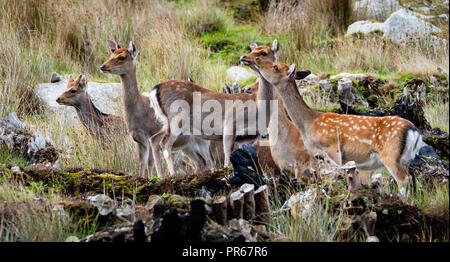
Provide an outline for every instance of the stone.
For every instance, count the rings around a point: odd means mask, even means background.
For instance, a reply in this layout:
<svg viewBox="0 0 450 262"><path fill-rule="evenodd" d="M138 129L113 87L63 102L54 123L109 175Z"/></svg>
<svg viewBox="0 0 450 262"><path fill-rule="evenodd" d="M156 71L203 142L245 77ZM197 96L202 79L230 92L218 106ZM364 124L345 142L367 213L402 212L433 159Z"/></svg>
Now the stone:
<svg viewBox="0 0 450 262"><path fill-rule="evenodd" d="M350 79L346 78L343 78L338 81L338 92L339 96L348 101L352 101L356 98L355 97L352 92L353 83Z"/></svg>
<svg viewBox="0 0 450 262"><path fill-rule="evenodd" d="M16 172L21 172L21 171L20 167L16 166L15 166L11 168L11 171Z"/></svg>
<svg viewBox="0 0 450 262"><path fill-rule="evenodd" d="M54 83L45 83L37 85L33 91L43 106L48 116L56 118L62 125L77 126L81 124L74 108L70 106L60 105L55 101L64 91L67 84L67 80ZM92 101L99 110L108 114L116 114L121 115L123 109L121 97L121 83L106 83L88 82L87 89Z"/></svg>
<svg viewBox="0 0 450 262"><path fill-rule="evenodd" d="M439 38L432 33L440 33L442 30L432 24L425 21L432 19L432 18L403 8L391 14L387 20L383 23L373 22L367 20L355 22L348 27L346 35L351 35L357 33L361 33L365 34L378 31L383 32L383 38L386 38L397 44L405 44L410 41L418 42L421 39L428 39L432 45L447 45L447 40Z"/></svg>
<svg viewBox="0 0 450 262"><path fill-rule="evenodd" d="M54 72L53 72L51 76L50 83L54 83L58 82L63 81L62 75L61 77L58 73Z"/></svg>
<svg viewBox="0 0 450 262"><path fill-rule="evenodd" d="M111 198L107 196L102 194L98 194L98 195L88 197L88 200L93 206L97 208L100 214L100 215L105 216L113 212L114 208L115 208L114 203L114 202Z"/></svg>
<svg viewBox="0 0 450 262"><path fill-rule="evenodd" d="M312 73L310 74L304 78L300 80L296 80L297 86L312 86L318 83L318 77Z"/></svg>
<svg viewBox="0 0 450 262"><path fill-rule="evenodd" d="M384 21L390 15L394 12L400 9L401 7L398 0L360 0L354 2L352 7L353 13L357 19L367 19L380 21Z"/></svg>
<svg viewBox="0 0 450 262"><path fill-rule="evenodd" d="M237 66L234 66L228 69L227 70L227 77L230 81L235 82L246 80L254 76L254 74L249 72L245 68Z"/></svg>
<svg viewBox="0 0 450 262"><path fill-rule="evenodd" d="M320 80L319 83L319 87L324 91L329 91L331 90L333 86L329 80L327 80L323 79L325 80Z"/></svg>
<svg viewBox="0 0 450 262"><path fill-rule="evenodd" d="M331 80L339 80L345 78L352 80L361 80L367 78L368 76L367 74L359 73L340 73L340 74L333 76L330 77Z"/></svg>

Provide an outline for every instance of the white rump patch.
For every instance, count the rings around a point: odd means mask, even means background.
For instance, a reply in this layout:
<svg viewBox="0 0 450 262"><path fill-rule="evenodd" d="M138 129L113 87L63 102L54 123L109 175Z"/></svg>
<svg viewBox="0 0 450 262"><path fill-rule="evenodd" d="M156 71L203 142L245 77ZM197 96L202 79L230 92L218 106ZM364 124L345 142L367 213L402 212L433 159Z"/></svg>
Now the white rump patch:
<svg viewBox="0 0 450 262"><path fill-rule="evenodd" d="M156 96L156 90L152 90L150 94L150 107L154 110L156 119L163 125L162 130L167 130L169 126L168 123L168 119L166 115L163 112L159 104L158 100Z"/></svg>

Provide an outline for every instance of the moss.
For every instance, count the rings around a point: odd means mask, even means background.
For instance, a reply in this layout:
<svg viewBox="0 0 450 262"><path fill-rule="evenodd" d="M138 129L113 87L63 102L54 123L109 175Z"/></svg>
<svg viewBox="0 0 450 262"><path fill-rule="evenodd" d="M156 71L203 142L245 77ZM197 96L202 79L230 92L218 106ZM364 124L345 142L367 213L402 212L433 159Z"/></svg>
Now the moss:
<svg viewBox="0 0 450 262"><path fill-rule="evenodd" d="M230 27L212 32L205 33L198 39L204 46L210 50L210 58L214 60L220 59L228 63L235 64L239 63L239 59L242 55L250 52L248 45L249 41L254 41L259 44L268 44L276 38L280 39L283 37L277 36L268 36L259 34L255 28L250 25L231 25Z"/></svg>

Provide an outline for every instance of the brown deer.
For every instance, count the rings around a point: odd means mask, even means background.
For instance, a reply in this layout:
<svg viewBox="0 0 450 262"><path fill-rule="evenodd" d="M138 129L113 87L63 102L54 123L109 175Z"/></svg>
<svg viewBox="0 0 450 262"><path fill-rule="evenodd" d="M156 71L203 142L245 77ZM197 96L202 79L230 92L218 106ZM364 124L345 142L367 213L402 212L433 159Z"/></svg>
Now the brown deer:
<svg viewBox="0 0 450 262"><path fill-rule="evenodd" d="M164 155L169 168L169 172L174 173L173 162L169 153L173 145L174 140L180 135L170 131L169 123L177 115L170 112L170 107L174 101L187 101L191 109L193 104L193 92L199 92L202 98L200 103L202 108L206 101L211 100L218 101L223 109L222 114L222 123L224 133L232 133L232 135L209 135L202 134L201 137L210 140L216 140L223 141L224 162L224 166L228 167L230 162L229 158L234 144L234 142L253 141L259 136L257 134L251 135L237 136L235 131L236 121L233 117L234 106L225 109L225 101L241 102L244 104L248 101L255 101L257 96L257 92L248 93L228 94L215 92L201 87L191 82L176 80L169 80L154 87L150 97L153 107L163 126L163 130L159 133L152 137L152 141L161 143L164 151ZM262 46L258 46L254 43L250 42L250 48L259 55L273 62L278 56L278 41L274 40L272 47ZM207 115L202 113L200 121L202 121ZM252 111L247 114L255 114L255 107ZM198 122L194 124L192 120L191 126L197 126ZM190 119L193 120L192 111L190 113ZM196 131L201 134L201 129Z"/></svg>
<svg viewBox="0 0 450 262"><path fill-rule="evenodd" d="M246 93L228 94L215 92L185 81L166 81L154 87L150 97L152 105L164 126L163 130L157 135L165 150L169 151L174 139L184 132L195 132L203 138L211 140L221 140L223 144L225 158L224 163L225 168L229 166L229 159L234 142L252 141L258 137L259 133L251 134L248 133L248 127L255 123L260 116L256 117L257 112L257 108L248 107L245 114L235 116L234 111L240 105L259 100L269 101L271 97L267 96L266 92L259 92L257 82L252 89L256 90L250 94ZM220 104L222 120L220 134L207 134L198 128L209 113L201 112L200 119L195 119L193 112L195 109L189 111L187 118L191 121L185 129L174 132L169 125L177 116L178 112L176 113L171 112L170 106L177 101L184 101L188 103L190 110L196 106L203 107L209 101L215 101ZM255 57L259 57L262 59L275 60L278 55L278 41L275 39L272 48L264 46L259 47L251 44L252 51L248 56ZM201 94L197 106L194 102L194 93ZM270 119L270 110L267 102L266 107L266 119ZM239 121L246 122L245 126L238 126ZM285 164L287 170L294 170L294 167L287 168L288 164ZM233 101L231 106L226 104L227 101ZM245 135L238 136L239 131ZM171 160L166 158L169 166ZM286 161L288 162L293 165L292 161ZM251 115L256 116L251 119Z"/></svg>
<svg viewBox="0 0 450 262"><path fill-rule="evenodd" d="M304 144L301 135L299 131L288 117L285 110L282 102L278 95L273 91L271 85L263 78L259 75L259 71L256 70L254 60L264 60L264 56L258 55L258 52L253 51L249 54L240 57L241 63L248 66L253 69L258 77L258 82L251 87L252 93L254 89L259 93L260 97L264 97L267 100L278 100L278 109L270 111L270 120L268 124L268 131L271 155L275 163L279 169L286 171L298 179L309 180L308 172L310 167L314 164L314 160L308 151L304 148ZM303 79L312 72L308 71L297 71L296 79Z"/></svg>
<svg viewBox="0 0 450 262"><path fill-rule="evenodd" d="M411 178L408 173L408 165L418 152L423 142L420 132L410 121L396 116L380 117L359 116L317 112L311 109L304 101L295 84L296 69L295 64L289 65L281 63L277 64L259 59L255 59L256 68L262 77L269 82L281 98L291 119L302 135L305 146L312 154L319 153L325 153L334 161L340 164L350 161L355 161L358 168L365 170L374 170L385 166L395 179L402 195L406 194L408 185Z"/></svg>
<svg viewBox="0 0 450 262"><path fill-rule="evenodd" d="M118 134L126 134L126 126L123 117L111 114L106 114L102 112L93 104L87 91L87 81L85 76L80 74L76 81L72 78L71 74L68 78L68 82L64 92L56 100L57 103L74 107L81 122L91 134L97 137L101 135L111 138L111 135Z"/></svg>
<svg viewBox="0 0 450 262"><path fill-rule="evenodd" d="M162 126L156 117L155 112L150 106L150 102L149 97L141 95L138 89L136 75L136 65L137 49L131 41L128 48L122 48L114 41L108 39L108 44L111 52L111 56L104 64L100 66L100 70L105 73L116 74L120 76L122 87L122 96L124 107L125 119L128 129L134 140L138 144L140 167L140 175L145 176L146 159L148 159L147 166L150 174L152 170L154 162L156 165L156 170L159 177L164 177L160 163L159 142L150 141L150 138L161 130ZM203 169L212 165L211 156L209 152L209 142L193 136L181 136L174 142L174 148L182 150L195 164L198 169Z"/></svg>

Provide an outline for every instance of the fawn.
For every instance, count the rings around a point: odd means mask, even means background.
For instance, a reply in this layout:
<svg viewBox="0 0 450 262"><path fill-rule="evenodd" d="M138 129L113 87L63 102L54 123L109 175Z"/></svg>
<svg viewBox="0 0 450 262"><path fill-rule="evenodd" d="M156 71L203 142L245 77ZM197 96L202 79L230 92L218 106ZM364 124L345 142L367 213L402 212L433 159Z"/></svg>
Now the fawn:
<svg viewBox="0 0 450 262"><path fill-rule="evenodd" d="M312 154L319 153L326 153L334 162L341 164L348 161L355 161L358 168L365 170L374 170L385 166L397 182L402 195L406 195L408 183L411 179L408 173L408 165L418 152L423 143L421 135L417 128L408 120L395 116L379 117L359 116L317 112L311 109L304 101L295 84L296 64L289 65L281 63L277 64L259 59L255 59L256 68L262 77L269 82L279 95L282 100L291 119L302 135L305 146Z"/></svg>
<svg viewBox="0 0 450 262"><path fill-rule="evenodd" d="M111 137L109 136L116 133L121 134L126 134L126 126L123 117L111 114L106 114L102 112L93 104L87 91L87 81L85 76L80 74L76 81L72 78L71 74L68 78L68 82L64 92L56 100L57 103L74 107L81 122L91 134L97 137L101 135L106 135L107 139Z"/></svg>
<svg viewBox="0 0 450 262"><path fill-rule="evenodd" d="M155 116L155 112L150 106L150 102L149 97L141 95L138 89L136 75L136 59L138 51L134 44L131 41L128 48L122 48L114 41L108 39L108 45L111 52L111 56L105 63L100 66L100 70L105 73L116 74L120 76L122 87L122 96L124 107L125 119L128 129L134 140L138 144L140 167L140 175L145 177L146 158L149 172L151 174L155 162L158 177L164 177L160 161L160 156L159 152L160 148L159 141L150 141L151 137L160 131L162 126ZM202 169L212 165L211 155L209 151L209 142L196 137L188 136L181 136L174 142L174 147L183 151L195 164L197 169Z"/></svg>

